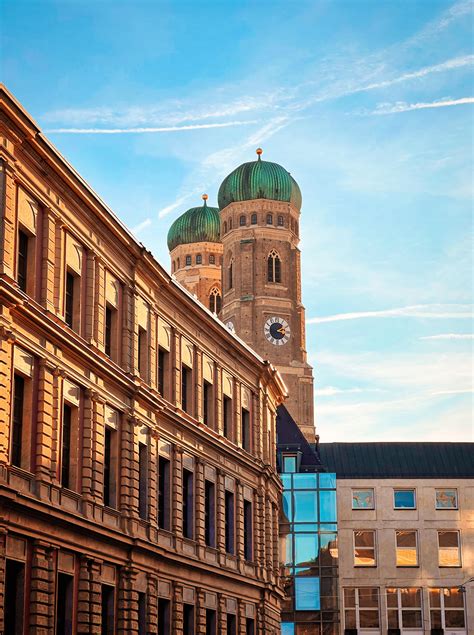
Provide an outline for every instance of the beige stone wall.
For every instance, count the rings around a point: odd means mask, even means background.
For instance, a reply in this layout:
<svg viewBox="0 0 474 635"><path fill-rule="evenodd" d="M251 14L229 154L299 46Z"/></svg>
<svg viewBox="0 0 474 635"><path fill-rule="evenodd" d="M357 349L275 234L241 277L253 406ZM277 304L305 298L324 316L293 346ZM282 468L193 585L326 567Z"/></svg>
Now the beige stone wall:
<svg viewBox="0 0 474 635"><path fill-rule="evenodd" d="M452 479L337 479L338 518L339 578L341 598L344 588L378 587L380 594L380 610L382 631L386 632L387 620L385 588L390 587L422 587L423 620L425 634L430 632L428 589L432 587L456 587L474 576L474 484L472 480ZM461 539L461 567L438 567L438 530L459 530ZM418 534L418 567L396 567L395 530L416 530ZM361 530L375 530L377 563L375 567L354 566L353 533ZM435 488L457 488L459 504L457 510L439 510L435 508ZM375 494L375 510L352 510L352 489L374 488ZM394 488L414 488L416 493L416 509L394 509L393 496ZM469 632L474 632L474 584L466 584L465 602ZM455 632L454 628L445 632Z"/></svg>
<svg viewBox="0 0 474 635"><path fill-rule="evenodd" d="M277 544L277 533L262 510L270 504L276 523L280 486L275 470L275 409L283 398L283 386L277 374L244 346L172 280L43 138L27 114L2 89L0 117L0 505L0 602L3 595L6 559L25 564L25 574L31 593L25 605L25 627L36 634L50 633L54 627L58 573L74 576L75 633L101 633L101 585L110 585L115 593L117 634L138 633L138 593L146 593L146 617L150 630L156 632L157 597L171 600L174 634L182 633L182 600L196 605L197 633L204 633L203 613L215 606L224 625L227 611L256 618L256 633L276 634L281 593L276 549L267 551L265 544ZM158 456L171 460L171 529L160 529L157 520ZM25 386L21 459L13 466L13 394L14 372L23 378ZM216 488L216 548L207 547L204 540L204 478L214 480ZM194 473L194 538L183 536L182 469ZM224 495L231 488L235 498L235 554L225 552ZM104 505L106 429L113 436L114 504ZM243 498L253 500L253 559L245 560L243 552ZM27 286L25 293L18 285L18 231L28 233ZM63 487L64 467L63 447L65 404L71 411L71 444L68 488ZM251 413L251 443L249 451L242 448L241 427L242 394ZM230 389L232 398L231 439L223 437L223 394ZM212 421L203 420L203 377L212 382ZM74 278L72 325L67 324L67 273ZM188 369L187 412L183 411L183 369ZM160 387L160 349L168 360ZM141 446L146 446L146 467L139 472ZM145 515L139 510L140 495L146 506Z"/></svg>

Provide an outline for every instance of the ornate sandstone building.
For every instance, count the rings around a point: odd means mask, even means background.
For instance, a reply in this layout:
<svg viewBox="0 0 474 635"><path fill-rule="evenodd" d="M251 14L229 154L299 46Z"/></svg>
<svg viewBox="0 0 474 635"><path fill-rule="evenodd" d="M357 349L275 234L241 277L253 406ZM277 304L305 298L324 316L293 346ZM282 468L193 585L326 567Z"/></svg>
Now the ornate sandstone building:
<svg viewBox="0 0 474 635"><path fill-rule="evenodd" d="M32 119L3 87L0 91L0 634L136 634L277 635L282 591L279 573L278 526L281 486L276 470L276 409L285 397L285 388L277 371L254 352L176 282L120 222L43 135ZM201 253L209 286L218 288L221 246L215 239L219 230L214 226ZM187 285L186 255L175 271ZM176 260L181 259L178 242L170 242ZM204 204L199 216L216 214ZM277 303L278 314L287 315Z"/></svg>

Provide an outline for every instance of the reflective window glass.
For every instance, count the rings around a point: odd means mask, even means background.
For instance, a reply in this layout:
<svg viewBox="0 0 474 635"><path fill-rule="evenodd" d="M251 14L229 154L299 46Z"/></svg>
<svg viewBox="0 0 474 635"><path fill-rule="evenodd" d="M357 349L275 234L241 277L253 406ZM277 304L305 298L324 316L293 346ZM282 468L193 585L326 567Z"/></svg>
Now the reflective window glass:
<svg viewBox="0 0 474 635"><path fill-rule="evenodd" d="M320 522L333 522L337 520L336 497L336 491L319 491L320 515Z"/></svg>
<svg viewBox="0 0 474 635"><path fill-rule="evenodd" d="M394 489L394 507L397 509L416 509L415 494L415 489Z"/></svg>
<svg viewBox="0 0 474 635"><path fill-rule="evenodd" d="M282 495L283 505L283 512L287 520L291 522L292 518L292 495L291 490L289 491L284 491Z"/></svg>
<svg viewBox="0 0 474 635"><path fill-rule="evenodd" d="M295 523L293 526L293 532L298 533L318 532L318 524L316 523Z"/></svg>
<svg viewBox="0 0 474 635"><path fill-rule="evenodd" d="M440 567L456 567L461 566L461 560L459 544L459 531L438 531L438 539L439 545L438 554Z"/></svg>
<svg viewBox="0 0 474 635"><path fill-rule="evenodd" d="M295 635L295 628L294 623L286 622L282 622L281 625L281 635Z"/></svg>
<svg viewBox="0 0 474 635"><path fill-rule="evenodd" d="M320 488L327 489L336 489L336 474L332 473L319 473Z"/></svg>
<svg viewBox="0 0 474 635"><path fill-rule="evenodd" d="M318 538L317 534L295 534L295 566L310 566L314 564L317 558L318 546Z"/></svg>
<svg viewBox="0 0 474 635"><path fill-rule="evenodd" d="M290 473L296 472L296 456L283 456L283 472Z"/></svg>
<svg viewBox="0 0 474 635"><path fill-rule="evenodd" d="M320 610L320 605L319 579L318 577L297 577L295 580L295 606L296 610Z"/></svg>
<svg viewBox="0 0 474 635"><path fill-rule="evenodd" d="M359 489L357 490L352 490L352 509L374 509L374 489Z"/></svg>
<svg viewBox="0 0 474 635"><path fill-rule="evenodd" d="M317 521L317 497L316 492L294 491L294 518L295 522L313 522Z"/></svg>
<svg viewBox="0 0 474 635"><path fill-rule="evenodd" d="M322 566L329 566L337 564L338 553L337 538L337 533L321 533L319 537L320 541L320 558Z"/></svg>
<svg viewBox="0 0 474 635"><path fill-rule="evenodd" d="M290 474L280 474L280 478L282 482L284 489L290 489L291 487L291 478L292 478Z"/></svg>
<svg viewBox="0 0 474 635"><path fill-rule="evenodd" d="M418 566L417 549L417 532L410 530L402 530L400 531L396 531L396 566Z"/></svg>
<svg viewBox="0 0 474 635"><path fill-rule="evenodd" d="M317 474L309 474L299 473L294 475L293 480L294 478L294 483L293 487L296 489L317 489Z"/></svg>
<svg viewBox="0 0 474 635"><path fill-rule="evenodd" d="M457 493L457 489L436 489L436 509L458 509Z"/></svg>

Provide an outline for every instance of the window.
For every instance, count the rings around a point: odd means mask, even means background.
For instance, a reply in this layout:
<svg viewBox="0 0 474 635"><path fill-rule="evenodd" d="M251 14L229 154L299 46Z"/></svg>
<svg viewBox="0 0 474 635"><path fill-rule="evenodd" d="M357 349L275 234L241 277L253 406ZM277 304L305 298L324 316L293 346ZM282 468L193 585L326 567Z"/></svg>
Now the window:
<svg viewBox="0 0 474 635"><path fill-rule="evenodd" d="M394 509L415 509L416 505L415 490L413 489L394 489Z"/></svg>
<svg viewBox="0 0 474 635"><path fill-rule="evenodd" d="M241 215L239 221L239 225L241 226L245 226L246 224L246 217L245 215Z"/></svg>
<svg viewBox="0 0 474 635"><path fill-rule="evenodd" d="M226 438L232 439L232 418L233 420L232 413L232 399L224 394L223 401L223 433Z"/></svg>
<svg viewBox="0 0 474 635"><path fill-rule="evenodd" d="M62 487L69 488L73 485L71 477L71 443L72 421L72 410L71 406L65 403L63 407L62 436L61 470L61 483Z"/></svg>
<svg viewBox="0 0 474 635"><path fill-rule="evenodd" d="M460 539L459 531L438 531L438 553L439 567L461 567Z"/></svg>
<svg viewBox="0 0 474 635"><path fill-rule="evenodd" d="M215 497L215 485L213 482L206 480L205 483L205 544L211 547L215 547L215 527L216 521L215 508L216 504Z"/></svg>
<svg viewBox="0 0 474 635"><path fill-rule="evenodd" d="M177 267L179 270L180 266L180 259L178 256L177 261Z"/></svg>
<svg viewBox="0 0 474 635"><path fill-rule="evenodd" d="M320 581L318 577L295 577L295 609L298 611L305 611L320 610Z"/></svg>
<svg viewBox="0 0 474 635"><path fill-rule="evenodd" d="M117 505L117 461L118 456L117 445L117 434L116 430L106 424L105 428L104 443L104 492L103 490L104 505L115 509Z"/></svg>
<svg viewBox="0 0 474 635"><path fill-rule="evenodd" d="M216 611L212 609L206 609L206 635L216 635Z"/></svg>
<svg viewBox="0 0 474 635"><path fill-rule="evenodd" d="M138 373L141 378L145 380L147 379L148 345L147 336L147 332L143 327L138 327Z"/></svg>
<svg viewBox="0 0 474 635"><path fill-rule="evenodd" d="M255 623L253 618L246 618L246 632L245 630L246 635L255 635Z"/></svg>
<svg viewBox="0 0 474 635"><path fill-rule="evenodd" d="M229 220L229 230L232 230L233 223L233 219L231 217Z"/></svg>
<svg viewBox="0 0 474 635"><path fill-rule="evenodd" d="M76 277L68 270L66 274L65 293L65 321L67 325L71 328L73 328L76 321L74 314L76 307Z"/></svg>
<svg viewBox="0 0 474 635"><path fill-rule="evenodd" d="M458 587L453 588L433 588L429 589L430 618L431 624L431 629L464 629L466 625L464 607L464 596L463 591Z"/></svg>
<svg viewBox="0 0 474 635"><path fill-rule="evenodd" d="M352 509L375 509L374 496L374 489L364 489L362 490L352 490Z"/></svg>
<svg viewBox="0 0 474 635"><path fill-rule="evenodd" d="M73 631L73 600L74 578L72 575L62 573L58 573L57 578L57 584L56 595L57 599L56 606L56 635L72 635Z"/></svg>
<svg viewBox="0 0 474 635"><path fill-rule="evenodd" d="M244 501L244 556L246 560L253 560L253 514L252 505L251 501L245 500Z"/></svg>
<svg viewBox="0 0 474 635"><path fill-rule="evenodd" d="M191 266L192 261L191 259L191 255L186 255L185 260L185 266Z"/></svg>
<svg viewBox="0 0 474 635"><path fill-rule="evenodd" d="M170 600L162 598L158 598L158 631L159 635L170 635Z"/></svg>
<svg viewBox="0 0 474 635"><path fill-rule="evenodd" d="M251 216L251 224L253 225L257 224L257 214L255 213L254 212Z"/></svg>
<svg viewBox="0 0 474 635"><path fill-rule="evenodd" d="M194 475L192 471L183 468L183 536L192 539L194 536Z"/></svg>
<svg viewBox="0 0 474 635"><path fill-rule="evenodd" d="M277 225L281 227L284 226L284 217L281 215L279 215L277 221Z"/></svg>
<svg viewBox="0 0 474 635"><path fill-rule="evenodd" d="M166 530L170 530L170 460L162 456L159 456L158 461L158 517L157 521L159 527Z"/></svg>
<svg viewBox="0 0 474 635"><path fill-rule="evenodd" d="M354 531L354 566L376 566L375 537L375 531Z"/></svg>
<svg viewBox="0 0 474 635"><path fill-rule="evenodd" d="M194 605L189 604L183 604L183 635L194 635L195 631Z"/></svg>
<svg viewBox="0 0 474 635"><path fill-rule="evenodd" d="M228 276L229 288L230 290L233 286L233 261L231 261L228 268Z"/></svg>
<svg viewBox="0 0 474 635"><path fill-rule="evenodd" d="M228 222L224 221L223 226L223 233L226 234L227 232L227 223Z"/></svg>
<svg viewBox="0 0 474 635"><path fill-rule="evenodd" d="M102 616L101 635L113 635L115 632L115 589L113 586L102 584L101 587L102 592L101 595L101 610Z"/></svg>
<svg viewBox="0 0 474 635"><path fill-rule="evenodd" d="M226 489L225 494L225 551L231 554L234 554L235 548L235 519L234 498L234 494Z"/></svg>
<svg viewBox="0 0 474 635"><path fill-rule="evenodd" d="M203 385L203 413L204 423L209 427L213 427L213 386L209 381L204 380Z"/></svg>
<svg viewBox="0 0 474 635"><path fill-rule="evenodd" d="M378 588L374 587L366 587L362 588L344 588L344 619L345 629L380 629L379 601L379 595Z"/></svg>
<svg viewBox="0 0 474 635"><path fill-rule="evenodd" d="M147 598L146 593L142 592L138 592L138 635L146 635L148 631L147 626Z"/></svg>
<svg viewBox="0 0 474 635"><path fill-rule="evenodd" d="M241 440L242 446L245 450L250 452L251 448L250 418L250 413L247 409L243 408L241 410Z"/></svg>
<svg viewBox="0 0 474 635"><path fill-rule="evenodd" d="M4 633L13 633L11 634L23 633L24 623L24 618L25 568L25 564L14 560L6 559L5 564L5 580L4 603Z"/></svg>
<svg viewBox="0 0 474 635"><path fill-rule="evenodd" d="M214 265L215 263L215 255L211 254L209 256L209 264L210 264Z"/></svg>
<svg viewBox="0 0 474 635"><path fill-rule="evenodd" d="M105 328L104 339L105 353L110 357L115 357L116 346L117 330L117 310L113 307L107 303L105 311Z"/></svg>
<svg viewBox="0 0 474 635"><path fill-rule="evenodd" d="M182 410L188 413L188 414L192 414L191 409L192 390L191 379L192 373L191 369L184 365L182 365L181 372L181 404Z"/></svg>
<svg viewBox="0 0 474 635"><path fill-rule="evenodd" d="M418 566L417 545L417 532L412 530L400 530L395 532L396 534L396 565L399 567L409 567Z"/></svg>
<svg viewBox="0 0 474 635"><path fill-rule="evenodd" d="M18 254L17 277L18 284L21 290L25 293L27 292L28 280L28 254L29 236L24 231L20 230L18 232Z"/></svg>
<svg viewBox="0 0 474 635"><path fill-rule="evenodd" d="M267 214L266 218L266 222L268 225L272 225L273 223L273 215L271 214Z"/></svg>
<svg viewBox="0 0 474 635"><path fill-rule="evenodd" d="M422 628L421 588L386 588L388 629Z"/></svg>
<svg viewBox="0 0 474 635"><path fill-rule="evenodd" d="M236 616L232 614L227 613L227 625L226 629L227 635L236 635Z"/></svg>
<svg viewBox="0 0 474 635"><path fill-rule="evenodd" d="M196 257L196 264L202 264L202 256L201 254L197 254Z"/></svg>
<svg viewBox="0 0 474 635"><path fill-rule="evenodd" d="M148 515L148 447L146 443L139 442L139 457L138 455L139 462L139 515L140 518L146 520Z"/></svg>
<svg viewBox="0 0 474 635"><path fill-rule="evenodd" d="M23 431L23 418L24 410L25 388L25 380L21 375L14 373L13 392L13 406L12 429L11 456L11 464L22 468Z"/></svg>
<svg viewBox="0 0 474 635"><path fill-rule="evenodd" d="M158 351L158 391L163 397L167 397L167 380L169 376L169 352L159 346Z"/></svg>
<svg viewBox="0 0 474 635"><path fill-rule="evenodd" d="M281 261L280 257L276 251L272 250L268 256L267 261L267 278L268 282L281 283Z"/></svg>
<svg viewBox="0 0 474 635"><path fill-rule="evenodd" d="M292 473L296 472L297 462L297 457L294 455L283 455L283 472L286 473Z"/></svg>
<svg viewBox="0 0 474 635"><path fill-rule="evenodd" d="M214 313L218 314L221 310L221 295L220 291L216 286L210 291L209 300L209 309Z"/></svg>
<svg viewBox="0 0 474 635"><path fill-rule="evenodd" d="M457 489L436 489L436 509L458 509L458 500Z"/></svg>

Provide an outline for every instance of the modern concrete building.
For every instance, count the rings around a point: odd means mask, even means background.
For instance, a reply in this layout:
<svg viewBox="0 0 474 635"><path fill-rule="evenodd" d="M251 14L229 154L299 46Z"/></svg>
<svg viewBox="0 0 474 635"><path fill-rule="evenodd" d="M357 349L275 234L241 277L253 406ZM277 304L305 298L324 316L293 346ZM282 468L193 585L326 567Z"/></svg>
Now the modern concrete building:
<svg viewBox="0 0 474 635"><path fill-rule="evenodd" d="M278 550L278 520L281 486L276 471L276 409L286 395L279 373L233 334L162 268L52 146L28 114L4 88L0 91L0 634L185 634L274 635L279 632L281 589Z"/></svg>

